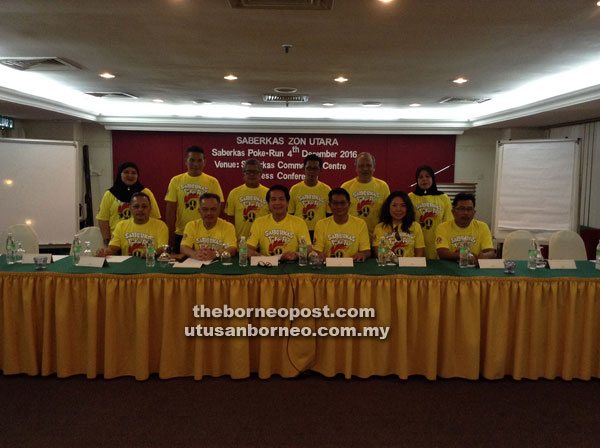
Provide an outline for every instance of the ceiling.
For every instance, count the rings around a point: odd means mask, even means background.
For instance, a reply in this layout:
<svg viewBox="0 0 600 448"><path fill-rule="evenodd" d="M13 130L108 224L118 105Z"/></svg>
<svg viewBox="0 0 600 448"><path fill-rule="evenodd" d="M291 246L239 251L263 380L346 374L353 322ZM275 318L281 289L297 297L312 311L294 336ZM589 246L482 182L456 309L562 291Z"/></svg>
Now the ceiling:
<svg viewBox="0 0 600 448"><path fill-rule="evenodd" d="M60 57L76 68L48 71L35 69L21 71L0 66L0 114L23 119L80 119L96 121L111 129L233 130L296 131L458 133L475 126L544 126L600 118L600 9L594 0L456 0L452 1L396 0L386 5L376 0L238 0L242 3L301 6L321 1L333 3L331 10L233 8L229 0L4 0L0 5L0 58ZM263 103L263 94L274 94L277 87L291 87L310 98L307 103ZM94 98L82 92L125 92L138 99ZM443 98L489 100L471 104L439 104ZM111 72L117 77L109 80L98 77L101 72ZM382 107L364 108L363 102L380 102ZM461 85L451 82L460 75L470 81ZM340 74L350 79L343 84L333 81ZM239 77L234 82L223 79L229 73ZM195 104L193 100L207 100L213 104ZM292 46L286 54L283 44Z"/></svg>

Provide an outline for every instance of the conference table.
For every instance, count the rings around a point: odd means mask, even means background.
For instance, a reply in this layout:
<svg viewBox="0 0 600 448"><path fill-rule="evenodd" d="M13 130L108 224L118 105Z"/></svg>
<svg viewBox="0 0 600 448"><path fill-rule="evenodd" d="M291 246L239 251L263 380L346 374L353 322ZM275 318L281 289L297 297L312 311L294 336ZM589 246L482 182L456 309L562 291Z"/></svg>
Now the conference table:
<svg viewBox="0 0 600 448"><path fill-rule="evenodd" d="M0 257L0 370L5 374L52 375L60 377L83 374L89 378L131 376L143 380L156 373L160 378L218 376L245 378L256 372L261 379L276 375L293 378L307 369L328 376L362 377L395 375L402 379L419 374L431 380L438 378L499 379L507 375L517 379L559 378L587 380L600 377L600 274L589 261L576 262L577 270L527 269L526 262L517 261L515 275L505 274L502 269L459 268L456 262L428 260L426 268L389 266L379 267L373 258L352 267L325 268L317 270L292 264L267 267L222 266L220 262L197 269L179 269L172 266L147 268L143 259L133 258L101 268L73 266L70 256L49 265L46 271L35 271L34 265L7 265L5 256ZM335 327L351 327L360 331L368 327L389 327L388 337L328 336L189 336L199 324L204 328L231 327L331 329ZM367 318L345 317L332 319L311 315L295 319L248 316L236 317L194 316L194 306L207 308L320 309L326 306L331 310L373 308L376 316Z"/></svg>

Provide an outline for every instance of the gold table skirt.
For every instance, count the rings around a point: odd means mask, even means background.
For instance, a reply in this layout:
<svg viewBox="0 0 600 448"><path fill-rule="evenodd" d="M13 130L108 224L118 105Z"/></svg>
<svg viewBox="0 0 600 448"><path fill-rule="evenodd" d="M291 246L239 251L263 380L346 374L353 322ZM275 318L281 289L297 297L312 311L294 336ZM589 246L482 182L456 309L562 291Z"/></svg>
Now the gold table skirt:
<svg viewBox="0 0 600 448"><path fill-rule="evenodd" d="M600 280L573 278L538 279L481 277L321 275L297 274L290 276L264 275L227 276L211 275L76 275L52 273L4 273L0 273L0 368L4 374L56 375L63 377L84 373L88 378L130 376L142 380L157 372L161 378L229 375L233 378L246 378L254 371L263 379L275 374L291 378L308 369L330 376L337 375L367 377L374 375L445 377L500 379L507 374L517 379L587 379L600 377ZM290 307L375 308L374 319L340 319L308 318L291 322L296 327L390 326L388 339L357 337L186 337L184 328L197 325L291 326L286 319L234 318L194 319L192 307L203 304L208 307Z"/></svg>

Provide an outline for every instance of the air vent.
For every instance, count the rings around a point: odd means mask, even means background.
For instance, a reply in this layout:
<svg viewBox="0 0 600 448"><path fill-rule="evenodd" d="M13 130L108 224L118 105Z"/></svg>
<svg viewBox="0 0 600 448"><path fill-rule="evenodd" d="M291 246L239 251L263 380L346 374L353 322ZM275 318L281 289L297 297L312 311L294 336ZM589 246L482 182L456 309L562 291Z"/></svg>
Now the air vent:
<svg viewBox="0 0 600 448"><path fill-rule="evenodd" d="M292 10L331 10L333 6L333 0L229 0L232 8L253 9L269 9Z"/></svg>
<svg viewBox="0 0 600 448"><path fill-rule="evenodd" d="M280 95L264 94L263 97L264 102L281 102L288 103L297 102L295 103L302 102L308 102L308 95Z"/></svg>
<svg viewBox="0 0 600 448"><path fill-rule="evenodd" d="M27 70L38 71L54 71L77 70L81 68L74 63L58 57L20 57L18 58L0 58L0 64L4 65L11 68L23 71Z"/></svg>
<svg viewBox="0 0 600 448"><path fill-rule="evenodd" d="M130 98L135 99L139 98L134 95L128 93L122 92L85 92L86 94L97 97L102 98Z"/></svg>
<svg viewBox="0 0 600 448"><path fill-rule="evenodd" d="M476 99L466 98L448 97L439 101L440 104L476 104L485 102L490 100L490 98Z"/></svg>

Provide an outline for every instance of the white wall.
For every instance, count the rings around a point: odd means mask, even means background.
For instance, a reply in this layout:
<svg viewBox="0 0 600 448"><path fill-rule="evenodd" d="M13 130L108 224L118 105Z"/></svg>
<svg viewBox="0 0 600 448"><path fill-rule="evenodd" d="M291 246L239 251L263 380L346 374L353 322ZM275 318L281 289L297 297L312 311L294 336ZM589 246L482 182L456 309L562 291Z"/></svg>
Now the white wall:
<svg viewBox="0 0 600 448"><path fill-rule="evenodd" d="M15 126L7 137L16 138L47 140L56 140L77 141L81 152L84 145L88 145L90 160L92 199L94 218L99 208L99 204L106 189L113 185L112 160L112 144L111 133L102 126L91 122L55 121L42 121L16 120ZM80 202L83 206L84 197L83 167L81 165L82 183L80 191ZM85 206L83 212L85 217Z"/></svg>

